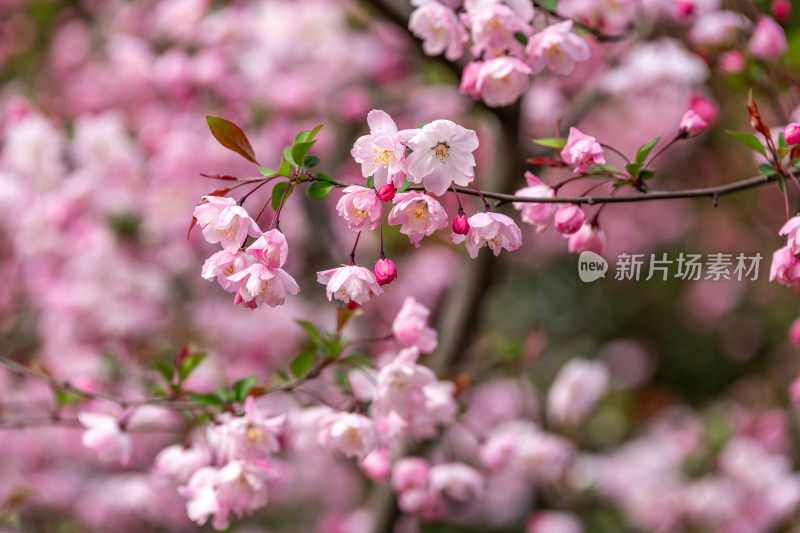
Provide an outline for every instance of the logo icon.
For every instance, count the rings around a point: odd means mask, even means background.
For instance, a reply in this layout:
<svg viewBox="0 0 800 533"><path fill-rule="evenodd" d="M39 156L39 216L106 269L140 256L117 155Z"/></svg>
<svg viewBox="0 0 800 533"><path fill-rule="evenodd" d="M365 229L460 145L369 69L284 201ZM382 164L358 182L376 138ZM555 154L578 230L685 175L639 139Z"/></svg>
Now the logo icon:
<svg viewBox="0 0 800 533"><path fill-rule="evenodd" d="M582 282L592 282L600 278L604 278L608 268L608 263L602 256L590 251L585 251L580 254L578 264L578 273Z"/></svg>

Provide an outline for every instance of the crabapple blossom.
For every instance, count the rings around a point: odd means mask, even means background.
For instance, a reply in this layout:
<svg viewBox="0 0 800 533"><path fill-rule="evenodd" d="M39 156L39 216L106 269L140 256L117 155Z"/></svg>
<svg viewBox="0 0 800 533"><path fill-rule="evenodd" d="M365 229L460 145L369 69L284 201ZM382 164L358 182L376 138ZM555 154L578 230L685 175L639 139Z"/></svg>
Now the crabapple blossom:
<svg viewBox="0 0 800 533"><path fill-rule="evenodd" d="M638 10L641 3L635 0L616 0L612 2L606 2L595 0L559 0L557 7L557 12L560 16L569 18L607 34L618 35L628 31Z"/></svg>
<svg viewBox="0 0 800 533"><path fill-rule="evenodd" d="M160 475L168 478L178 484L185 484L195 471L210 464L212 459L210 450L205 446L196 444L186 445L175 444L167 447L160 451L154 461L153 471Z"/></svg>
<svg viewBox="0 0 800 533"><path fill-rule="evenodd" d="M381 201L389 202L393 199L397 191L396 187L392 183L388 183L381 187L378 191L378 196Z"/></svg>
<svg viewBox="0 0 800 533"><path fill-rule="evenodd" d="M586 41L572 32L573 20L566 20L547 27L543 30L529 38L525 49L533 74L538 73L546 67L553 74L564 77L569 76L574 71L576 62L585 61L589 59L591 55L590 49Z"/></svg>
<svg viewBox="0 0 800 533"><path fill-rule="evenodd" d="M240 251L231 252L226 250L221 250L208 258L202 267L201 276L210 281L216 278L222 288L228 292L237 292L240 284L231 281L228 276L240 271L255 263L256 259L252 256Z"/></svg>
<svg viewBox="0 0 800 533"><path fill-rule="evenodd" d="M260 236L246 249L246 253L255 256L261 264L269 268L280 268L284 266L288 259L288 245L285 237L282 232L276 229L271 229Z"/></svg>
<svg viewBox="0 0 800 533"><path fill-rule="evenodd" d="M800 123L793 122L787 125L784 130L784 137L787 143L791 145L800 144Z"/></svg>
<svg viewBox="0 0 800 533"><path fill-rule="evenodd" d="M707 127L707 122L697 113L690 108L683 116L680 123L679 128L681 135L687 137L691 137L701 134Z"/></svg>
<svg viewBox="0 0 800 533"><path fill-rule="evenodd" d="M601 397L606 391L609 384L609 370L603 361L591 361L575 357L562 367L550 387L547 397L547 407L548 419L558 424L574 424L580 421L594 408Z"/></svg>
<svg viewBox="0 0 800 533"><path fill-rule="evenodd" d="M601 145L597 142L596 138L585 134L576 128L571 127L567 141L564 147L560 153L565 163L577 165L573 172L578 173L583 172L596 165L600 165L606 163Z"/></svg>
<svg viewBox="0 0 800 533"><path fill-rule="evenodd" d="M578 205L572 204L560 207L555 213L553 219L555 228L561 233L566 235L570 235L578 231L583 224L585 217L584 211Z"/></svg>
<svg viewBox="0 0 800 533"><path fill-rule="evenodd" d="M354 185L343 189L343 194L336 206L338 214L346 220L349 228L356 233L368 229L373 230L381 223L383 210L381 202L373 189ZM392 187L391 183L384 186Z"/></svg>
<svg viewBox="0 0 800 533"><path fill-rule="evenodd" d="M483 475L475 469L463 463L443 463L431 467L429 473L429 486L434 493L459 502L464 502L480 498L484 490L485 481Z"/></svg>
<svg viewBox="0 0 800 533"><path fill-rule="evenodd" d="M298 294L300 289L293 277L280 268L270 268L259 262L257 262L227 277L232 283L239 284L236 303L244 302L245 306L254 308L262 304L274 307L284 304L287 293L294 295Z"/></svg>
<svg viewBox="0 0 800 533"><path fill-rule="evenodd" d="M431 353L437 348L437 334L435 330L427 326L428 319L430 312L425 306L417 302L412 296L408 296L404 301L403 305L393 321L392 331L396 339L404 345L409 347L413 346L423 353Z"/></svg>
<svg viewBox="0 0 800 533"><path fill-rule="evenodd" d="M788 48L788 44L786 35L783 29L773 18L766 16L761 16L754 28L753 33L748 45L751 54L754 58L764 60L775 60L785 53Z"/></svg>
<svg viewBox="0 0 800 533"><path fill-rule="evenodd" d="M517 58L506 56L502 56L481 62L475 81L474 93L478 94L487 105L494 107L510 105L529 89L529 75L533 73L530 67Z"/></svg>
<svg viewBox="0 0 800 533"><path fill-rule="evenodd" d="M400 233L408 235L413 245L419 247L422 238L447 227L448 223L447 213L439 202L428 194L413 192L399 193L392 199L395 205L389 214L387 220L390 225L401 224Z"/></svg>
<svg viewBox="0 0 800 533"><path fill-rule="evenodd" d="M394 262L388 259L383 258L376 261L374 269L374 274L379 285L382 286L389 284L397 278L397 270L394 264Z"/></svg>
<svg viewBox="0 0 800 533"><path fill-rule="evenodd" d="M602 255L606 242L605 234L600 228L593 224L589 223L584 223L579 230L571 235L568 242L568 248L569 252L580 254L585 251L590 251Z"/></svg>
<svg viewBox="0 0 800 533"><path fill-rule="evenodd" d="M336 412L320 420L320 430L318 436L319 445L327 449L339 451L347 457L363 458L377 447L378 437L373 421L366 416L354 413Z"/></svg>
<svg viewBox="0 0 800 533"><path fill-rule="evenodd" d="M787 337L790 343L796 347L800 347L800 317L792 323L787 333Z"/></svg>
<svg viewBox="0 0 800 533"><path fill-rule="evenodd" d="M512 56L522 57L523 47L514 34L519 33L528 36L532 31L531 27L523 20L508 6L498 3L494 3L483 6L478 10L461 14L461 20L469 27L473 43L471 51L474 57L483 57L487 59L501 57L508 53Z"/></svg>
<svg viewBox="0 0 800 533"><path fill-rule="evenodd" d="M584 529L582 524L578 517L573 513L561 511L537 511L530 516L526 523L525 533L583 533Z"/></svg>
<svg viewBox="0 0 800 533"><path fill-rule="evenodd" d="M82 436L82 442L83 446L93 451L101 461L108 462L118 461L123 466L127 466L131 458L132 446L130 435L125 431L119 417L109 413L97 412L80 412L78 416L79 423L87 429Z"/></svg>
<svg viewBox="0 0 800 533"><path fill-rule="evenodd" d="M553 219L557 206L551 203L516 202L512 204L515 209L519 210L522 221L535 226L537 232L541 232L549 226ZM530 198L551 198L555 196L555 191L530 172L526 171L525 176L528 186L515 192L515 196Z"/></svg>
<svg viewBox="0 0 800 533"><path fill-rule="evenodd" d="M469 223L463 211L459 211L459 212L453 221L452 228L454 234L461 235L466 235L469 231Z"/></svg>
<svg viewBox="0 0 800 533"><path fill-rule="evenodd" d="M405 155L405 147L398 136L398 131L395 123L387 113L381 110L373 110L368 113L367 119L371 134L357 138L350 153L357 163L361 164L363 177L374 176L374 186L380 190L384 185L394 183L398 186L403 185L403 175Z"/></svg>
<svg viewBox="0 0 800 533"><path fill-rule="evenodd" d="M800 215L796 215L788 220L779 231L779 235L783 236L787 236L787 246L793 254L800 254Z"/></svg>
<svg viewBox="0 0 800 533"><path fill-rule="evenodd" d="M459 93L468 95L475 99L479 99L481 96L480 92L477 87L478 76L483 65L483 61L471 61L464 66L459 87Z"/></svg>
<svg viewBox="0 0 800 533"><path fill-rule="evenodd" d="M469 232L465 235L451 234L451 240L455 243L464 242L467 250L471 258L477 258L480 249L485 246L490 248L496 257L503 248L510 251L518 249L522 243L521 230L511 218L502 214L487 211L478 213L469 218Z"/></svg>
<svg viewBox="0 0 800 533"><path fill-rule="evenodd" d="M360 470L370 479L379 482L387 480L391 474L392 470L391 463L391 453L389 449L385 448L377 448L372 451L360 459L358 463Z"/></svg>
<svg viewBox="0 0 800 533"><path fill-rule="evenodd" d="M430 465L426 459L419 457L406 457L397 461L392 469L391 482L392 488L397 492L403 492L413 488L418 488L425 487L428 483L430 471Z"/></svg>
<svg viewBox="0 0 800 533"><path fill-rule="evenodd" d="M720 10L703 14L696 19L688 35L689 41L695 45L724 48L733 44L739 32L750 27L750 21L740 13L732 11Z"/></svg>
<svg viewBox="0 0 800 533"><path fill-rule="evenodd" d="M741 73L746 67L747 60L743 54L736 50L732 50L719 55L717 62L718 68L723 72L731 74Z"/></svg>
<svg viewBox="0 0 800 533"><path fill-rule="evenodd" d="M475 161L473 154L479 144L476 132L462 127L449 120L436 120L417 130L408 140L406 145L414 151L407 158L407 177L412 183L423 184L426 190L437 196L442 195L454 183L461 186L466 186L473 181Z"/></svg>
<svg viewBox="0 0 800 533"><path fill-rule="evenodd" d="M469 39L467 32L455 11L433 0L412 0L412 5L419 6L410 14L408 28L412 33L423 41L423 49L426 55L433 56L438 55L444 52L447 59L452 61L460 58L463 53L463 46Z"/></svg>
<svg viewBox="0 0 800 533"><path fill-rule="evenodd" d="M781 22L786 22L790 18L792 11L792 5L790 0L772 0L770 7L771 12L776 19Z"/></svg>
<svg viewBox="0 0 800 533"><path fill-rule="evenodd" d="M787 286L793 286L800 283L800 261L795 253L787 246L779 249L774 252L770 272L770 281L776 280L780 283Z"/></svg>
<svg viewBox="0 0 800 533"><path fill-rule="evenodd" d="M226 454L230 459L240 459L255 460L266 459L273 453L280 451L281 447L279 437L284 428L286 420L285 415L268 418L260 413L254 397L249 395L245 401L245 412L244 416L230 418L223 426L222 432Z"/></svg>
<svg viewBox="0 0 800 533"><path fill-rule="evenodd" d="M234 199L228 197L204 196L203 198L206 202L197 206L194 211L194 216L197 220L198 225L202 228L203 234L207 241L211 243L220 243L225 250L235 252L241 247L248 235L255 237L261 235L260 229L244 208L239 205Z"/></svg>
<svg viewBox="0 0 800 533"><path fill-rule="evenodd" d="M356 265L350 265L318 272L317 277L318 282L326 285L326 290L329 301L335 298L345 303L354 302L361 305L365 304L372 295L381 295L383 291L372 271L366 268Z"/></svg>

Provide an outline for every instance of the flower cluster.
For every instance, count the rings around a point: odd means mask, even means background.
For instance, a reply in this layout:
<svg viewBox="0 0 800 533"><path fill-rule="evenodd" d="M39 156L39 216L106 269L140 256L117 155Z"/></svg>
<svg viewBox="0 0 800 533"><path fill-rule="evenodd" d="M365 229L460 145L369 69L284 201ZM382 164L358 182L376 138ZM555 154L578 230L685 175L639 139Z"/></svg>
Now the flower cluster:
<svg viewBox="0 0 800 533"><path fill-rule="evenodd" d="M787 286L796 286L800 281L800 260L797 255L800 254L800 214L789 219L779 231L779 235L787 237L787 245L775 251L773 257L770 273L770 281L776 280L780 283Z"/></svg>

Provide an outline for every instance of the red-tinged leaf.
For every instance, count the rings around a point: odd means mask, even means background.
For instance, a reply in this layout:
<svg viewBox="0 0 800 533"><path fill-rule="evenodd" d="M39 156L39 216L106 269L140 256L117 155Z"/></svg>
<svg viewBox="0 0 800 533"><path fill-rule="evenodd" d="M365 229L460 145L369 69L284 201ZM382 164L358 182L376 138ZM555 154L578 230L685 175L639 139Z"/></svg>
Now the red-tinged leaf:
<svg viewBox="0 0 800 533"><path fill-rule="evenodd" d="M187 232L187 240L190 238L193 227L194 228L198 221L197 220L193 215L192 220Z"/></svg>
<svg viewBox="0 0 800 533"><path fill-rule="evenodd" d="M759 109L752 95L752 91L751 89L748 95L747 105L751 126L757 131L769 139L771 139L771 134L769 128L764 123L761 117Z"/></svg>
<svg viewBox="0 0 800 533"><path fill-rule="evenodd" d="M218 174L214 175L208 175L200 172L200 176L211 179L214 179L230 181L239 181L239 178L233 176L227 175Z"/></svg>
<svg viewBox="0 0 800 533"><path fill-rule="evenodd" d="M545 157L536 157L532 158L529 158L525 161L530 164L533 165L538 165L552 167L563 167L567 165L564 162L556 159Z"/></svg>
<svg viewBox="0 0 800 533"><path fill-rule="evenodd" d="M223 196L229 192L233 187L229 187L227 188L218 189L208 193L204 196ZM191 232L197 223L197 219L193 215L192 221L188 229L187 234L187 240L190 238ZM202 199L198 206L207 203L208 200Z"/></svg>
<svg viewBox="0 0 800 533"><path fill-rule="evenodd" d="M253 148L243 131L235 124L222 118L207 116L207 121L214 137L225 147L239 154L250 161L258 165Z"/></svg>

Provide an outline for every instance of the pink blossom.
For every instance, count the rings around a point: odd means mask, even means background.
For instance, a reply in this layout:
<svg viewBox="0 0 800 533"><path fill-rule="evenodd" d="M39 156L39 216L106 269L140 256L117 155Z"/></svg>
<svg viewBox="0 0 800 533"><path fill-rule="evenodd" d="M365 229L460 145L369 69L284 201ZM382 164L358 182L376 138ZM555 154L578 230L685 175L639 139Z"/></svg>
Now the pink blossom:
<svg viewBox="0 0 800 533"><path fill-rule="evenodd" d="M565 21L550 25L540 32L530 37L525 49L533 73L538 73L546 67L554 74L560 76L568 76L574 71L576 62L589 60L591 54L588 44L580 37L571 31L573 24L572 20Z"/></svg>
<svg viewBox="0 0 800 533"><path fill-rule="evenodd" d="M460 502L465 502L480 498L483 494L485 482L483 475L475 469L463 463L445 463L433 466L429 472L429 483L431 491L448 499Z"/></svg>
<svg viewBox="0 0 800 533"><path fill-rule="evenodd" d="M469 39L467 32L455 12L451 9L440 4L434 0L413 0L412 4L418 6L411 14L409 18L409 29L412 33L423 41L423 49L426 55L433 56L438 55L444 52L447 59L452 61L460 58L463 53L463 46Z"/></svg>
<svg viewBox="0 0 800 533"><path fill-rule="evenodd" d="M320 430L318 436L318 443L326 449L338 451L347 457L354 457L363 458L377 447L377 434L373 421L369 418L356 413L336 412L320 420Z"/></svg>
<svg viewBox="0 0 800 533"><path fill-rule="evenodd" d="M507 53L513 56L522 57L523 45L515 37L516 32L528 36L532 31L531 27L523 20L508 6L498 3L493 3L484 6L477 10L463 14L461 18L470 28L471 37L474 43L471 50L474 57L494 58L503 56Z"/></svg>
<svg viewBox="0 0 800 533"><path fill-rule="evenodd" d="M784 130L784 137L787 143L791 145L800 144L800 123L793 122L787 125Z"/></svg>
<svg viewBox="0 0 800 533"><path fill-rule="evenodd" d="M694 110L690 109L682 117L679 127L680 132L686 137L693 137L703 132L707 127L707 123Z"/></svg>
<svg viewBox="0 0 800 533"><path fill-rule="evenodd" d="M557 207L556 204L550 203L514 202L513 207L520 211L522 221L535 226L537 232L542 232L550 225ZM527 198L551 198L555 196L555 191L545 184L537 177L527 170L525 176L528 186L515 192L515 196Z"/></svg>
<svg viewBox="0 0 800 533"><path fill-rule="evenodd" d="M493 252L495 256L499 255L502 248L511 251L518 249L522 243L521 231L514 221L506 215L490 212L479 212L468 219L470 230L466 235L451 234L452 242L457 243L464 242L467 250L471 258L477 258L479 250L485 246L489 247Z"/></svg>
<svg viewBox="0 0 800 533"><path fill-rule="evenodd" d="M255 256L262 265L271 268L281 268L286 264L288 257L288 245L285 237L282 232L276 229L272 229L264 233L246 249L246 253Z"/></svg>
<svg viewBox="0 0 800 533"><path fill-rule="evenodd" d="M273 453L280 451L281 447L279 437L284 428L286 419L284 415L268 418L260 413L254 397L248 396L245 402L245 412L244 416L230 418L225 424L222 429L225 441L226 454L229 459L242 459L255 460L266 459Z"/></svg>
<svg viewBox="0 0 800 533"><path fill-rule="evenodd" d="M374 269L374 274L379 285L382 286L389 284L397 278L397 269L392 261L384 258L377 260Z"/></svg>
<svg viewBox="0 0 800 533"><path fill-rule="evenodd" d="M800 253L800 215L796 215L788 220L779 231L779 235L783 236L787 236L787 246L794 255Z"/></svg>
<svg viewBox="0 0 800 533"><path fill-rule="evenodd" d="M422 183L426 190L437 196L443 194L453 184L466 186L473 181L475 161L473 154L479 144L476 132L462 127L448 120L436 120L425 125L422 129L406 133L411 136L406 143L414 151L407 157L407 178L413 183Z"/></svg>
<svg viewBox="0 0 800 533"><path fill-rule="evenodd" d="M755 27L751 38L748 44L749 51L754 58L767 61L776 59L785 53L788 48L788 44L786 35L783 29L773 18L766 16L761 16Z"/></svg>
<svg viewBox="0 0 800 533"><path fill-rule="evenodd" d="M462 71L462 75L458 93L469 95L475 99L479 99L481 96L480 92L477 87L477 83L479 74L483 65L483 61L471 61L466 64Z"/></svg>
<svg viewBox="0 0 800 533"><path fill-rule="evenodd" d="M787 286L793 286L800 283L800 261L795 253L787 246L779 249L774 252L770 273L770 281L778 280L778 282Z"/></svg>
<svg viewBox="0 0 800 533"><path fill-rule="evenodd" d="M799 376L793 380L789 388L789 394L792 401L796 404L800 404L800 376Z"/></svg>
<svg viewBox="0 0 800 533"><path fill-rule="evenodd" d="M690 104L690 108L694 111L708 124L714 123L719 113L719 107L715 101L712 98L697 94L691 97Z"/></svg>
<svg viewBox="0 0 800 533"><path fill-rule="evenodd" d="M132 445L130 436L122 427L118 416L107 413L95 412L80 412L77 419L86 429L82 437L83 446L93 451L101 461L108 462L117 461L123 466L127 466L131 457Z"/></svg>
<svg viewBox="0 0 800 533"><path fill-rule="evenodd" d="M573 172L578 173L583 172L596 165L601 165L606 163L602 148L595 137L590 136L583 133L576 128L571 127L566 144L560 153L565 163L577 165Z"/></svg>
<svg viewBox="0 0 800 533"><path fill-rule="evenodd" d="M261 235L260 229L244 208L238 205L231 197L204 196L205 203L197 206L194 211L194 216L197 220L198 224L203 230L203 235L209 243L220 243L225 250L235 252L241 247L248 235L255 237Z"/></svg>
<svg viewBox="0 0 800 533"><path fill-rule="evenodd" d="M233 252L225 250L221 250L208 258L205 262L202 268L201 276L210 281L216 278L222 288L228 292L236 292L241 284L230 280L229 276L246 268L255 262L253 256L247 254L241 250Z"/></svg>
<svg viewBox="0 0 800 533"><path fill-rule="evenodd" d="M392 183L388 183L381 187L378 191L378 196L381 201L387 202L391 201L394 197L397 191L396 187Z"/></svg>
<svg viewBox="0 0 800 533"><path fill-rule="evenodd" d="M397 461L392 469L391 484L394 491L399 493L416 488L423 488L427 486L430 472L430 467L426 459L419 457L407 457Z"/></svg>
<svg viewBox="0 0 800 533"><path fill-rule="evenodd" d="M392 472L391 461L391 454L389 450L385 448L376 448L365 456L359 460L358 464L361 470L370 480L380 482L387 480Z"/></svg>
<svg viewBox="0 0 800 533"><path fill-rule="evenodd" d="M210 451L207 447L195 444L187 446L179 445L172 445L165 448L155 457L153 471L158 474L166 477L178 484L185 484L193 474L197 470L210 464L212 459Z"/></svg>
<svg viewBox="0 0 800 533"><path fill-rule="evenodd" d="M788 21L791 15L792 11L792 5L790 0L773 0L770 6L770 10L773 15L778 21L783 22Z"/></svg>
<svg viewBox="0 0 800 533"><path fill-rule="evenodd" d="M525 533L583 533L584 529L580 519L573 513L561 511L537 511L529 517L526 524Z"/></svg>
<svg viewBox="0 0 800 533"><path fill-rule="evenodd" d="M602 255L606 242L605 233L598 227L589 223L584 223L584 225L576 232L570 236L568 243L568 248L569 252L580 254L585 251L590 251Z"/></svg>
<svg viewBox="0 0 800 533"><path fill-rule="evenodd" d="M396 339L405 346L414 346L418 348L420 352L427 353L433 352L437 346L437 335L435 330L427 326L427 323L430 312L425 306L417 302L412 296L408 296L404 301L403 305L393 321L392 327L392 331Z"/></svg>
<svg viewBox="0 0 800 533"><path fill-rule="evenodd" d="M393 183L400 187L403 183L403 177L405 154L405 147L398 136L398 131L395 123L387 113L381 110L373 110L368 113L367 119L371 134L357 138L351 151L351 155L357 163L361 164L363 177L374 176L374 186L380 189L388 183Z"/></svg>
<svg viewBox="0 0 800 533"><path fill-rule="evenodd" d="M284 304L287 293L294 295L299 294L300 289L293 277L280 268L270 268L261 263L255 263L227 277L232 282L238 284L238 291L235 303L245 302L250 308L263 304L274 307Z"/></svg>
<svg viewBox="0 0 800 533"><path fill-rule="evenodd" d="M470 226L466 216L463 211L459 211L459 212L453 221L452 228L454 234L461 235L466 235L469 231Z"/></svg>
<svg viewBox="0 0 800 533"><path fill-rule="evenodd" d="M558 424L574 424L580 421L595 407L601 396L605 393L609 383L609 372L607 366L601 361L591 361L575 357L562 367L550 387L547 397L547 407L548 419Z"/></svg>
<svg viewBox="0 0 800 533"><path fill-rule="evenodd" d="M797 318L792 324L787 332L787 336L790 343L796 347L800 347L800 318Z"/></svg>
<svg viewBox="0 0 800 533"><path fill-rule="evenodd" d="M618 35L627 31L632 24L641 3L636 0L617 0L613 2L603 2L596 0L559 0L557 7L557 14L578 21L590 27L611 35Z"/></svg>
<svg viewBox="0 0 800 533"><path fill-rule="evenodd" d="M361 305L365 304L372 295L379 295L383 292L374 275L369 269L355 265L351 265L318 272L317 277L318 282L326 285L327 296L329 301L334 298L345 303L354 302Z"/></svg>
<svg viewBox="0 0 800 533"><path fill-rule="evenodd" d="M388 224L393 225L401 224L400 233L408 235L414 247L419 247L422 238L448 226L448 220L447 213L439 202L427 194L415 192L399 193L393 199L394 206L388 216Z"/></svg>
<svg viewBox="0 0 800 533"><path fill-rule="evenodd" d="M381 201L376 194L374 190L364 187L355 185L344 188L342 196L338 202L336 207L338 214L346 220L350 229L355 232L360 232L368 229L373 230L381 223L383 211Z"/></svg>
<svg viewBox="0 0 800 533"><path fill-rule="evenodd" d="M583 224L585 219L585 212L577 205L573 204L569 204L558 209L553 217L555 228L561 233L567 235L573 234L579 230Z"/></svg>
<svg viewBox="0 0 800 533"><path fill-rule="evenodd" d="M740 31L750 26L750 21L740 13L725 10L707 12L697 18L689 32L688 37L689 41L696 45L715 47L724 47L732 45Z"/></svg>
<svg viewBox="0 0 800 533"><path fill-rule="evenodd" d="M529 76L532 72L530 68L516 57L502 56L482 62L478 72L475 85L475 90L487 105L492 107L505 106L514 102L529 89Z"/></svg>
<svg viewBox="0 0 800 533"><path fill-rule="evenodd" d="M741 72L745 69L747 60L743 54L736 50L731 50L719 55L717 63L720 70L726 73L733 74Z"/></svg>

